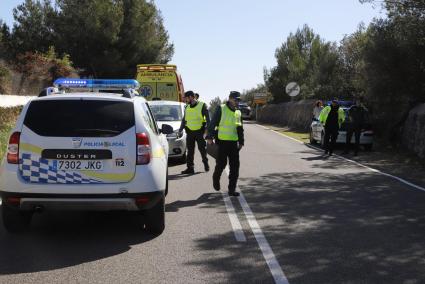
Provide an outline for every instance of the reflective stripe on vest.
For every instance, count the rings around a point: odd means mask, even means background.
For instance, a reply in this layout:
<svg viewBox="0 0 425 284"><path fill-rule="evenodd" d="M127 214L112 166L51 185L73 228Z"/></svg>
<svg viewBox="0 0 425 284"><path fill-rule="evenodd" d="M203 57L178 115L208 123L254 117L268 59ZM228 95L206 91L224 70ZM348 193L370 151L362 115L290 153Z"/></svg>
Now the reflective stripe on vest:
<svg viewBox="0 0 425 284"><path fill-rule="evenodd" d="M222 105L221 108L221 119L218 128L218 137L220 140L231 141L238 141L238 138L237 127L242 125L241 118L241 114L240 110L236 110L234 111L230 110L228 106L226 105Z"/></svg>
<svg viewBox="0 0 425 284"><path fill-rule="evenodd" d="M204 121L204 118L202 114L202 110L204 103L200 102L194 107L187 106L185 110L185 115L186 125L190 130L195 131L201 129L202 126Z"/></svg>

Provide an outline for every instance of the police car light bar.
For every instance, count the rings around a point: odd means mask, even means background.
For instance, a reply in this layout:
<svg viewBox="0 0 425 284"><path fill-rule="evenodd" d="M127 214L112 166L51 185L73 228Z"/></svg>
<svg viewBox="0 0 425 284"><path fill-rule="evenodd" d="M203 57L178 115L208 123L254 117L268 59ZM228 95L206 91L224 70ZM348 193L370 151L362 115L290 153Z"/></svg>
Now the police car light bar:
<svg viewBox="0 0 425 284"><path fill-rule="evenodd" d="M137 80L131 79L82 79L64 78L60 78L54 81L54 87L69 89L97 89L110 90L133 89L139 89L140 85Z"/></svg>

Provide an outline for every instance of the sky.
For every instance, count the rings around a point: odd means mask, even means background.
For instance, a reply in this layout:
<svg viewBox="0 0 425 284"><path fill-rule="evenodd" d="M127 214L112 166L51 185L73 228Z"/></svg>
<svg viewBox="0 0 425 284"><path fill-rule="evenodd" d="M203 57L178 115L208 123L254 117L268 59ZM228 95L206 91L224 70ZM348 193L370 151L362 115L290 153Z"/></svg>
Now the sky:
<svg viewBox="0 0 425 284"><path fill-rule="evenodd" d="M164 19L164 25L175 48L175 52L170 64L176 64L184 83L185 90L192 90L199 93L202 101L209 102L215 97L226 98L230 91L234 90L242 92L263 83L263 67L270 69L276 65L275 50L283 44L290 33L294 33L306 23L317 34L326 40L339 42L346 35L353 33L360 23L369 24L374 17L385 17L385 12L369 4L360 4L358 0L218 0L155 0L156 5L161 12ZM13 23L12 9L22 2L22 0L0 0L0 18L11 27Z"/></svg>

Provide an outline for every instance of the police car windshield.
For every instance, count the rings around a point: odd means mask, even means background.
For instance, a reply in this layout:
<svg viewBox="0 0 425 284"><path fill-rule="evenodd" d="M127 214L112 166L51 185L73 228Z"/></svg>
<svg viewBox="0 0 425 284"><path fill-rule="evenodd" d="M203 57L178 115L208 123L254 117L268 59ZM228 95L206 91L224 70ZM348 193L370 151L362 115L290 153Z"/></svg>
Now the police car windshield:
<svg viewBox="0 0 425 284"><path fill-rule="evenodd" d="M152 105L151 103L150 107L157 121L180 121L182 118L182 113L180 105Z"/></svg>
<svg viewBox="0 0 425 284"><path fill-rule="evenodd" d="M52 137L113 137L127 130L135 125L134 112L134 107L132 103L119 101L81 100L51 100L47 101L33 101L30 105L24 120L24 125L26 126L38 135Z"/></svg>

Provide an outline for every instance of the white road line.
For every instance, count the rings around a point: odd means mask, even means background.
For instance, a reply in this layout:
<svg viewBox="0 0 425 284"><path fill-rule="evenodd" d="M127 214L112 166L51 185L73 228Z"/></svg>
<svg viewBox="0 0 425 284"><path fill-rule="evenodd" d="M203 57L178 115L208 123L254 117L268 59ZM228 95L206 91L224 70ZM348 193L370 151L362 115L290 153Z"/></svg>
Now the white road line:
<svg viewBox="0 0 425 284"><path fill-rule="evenodd" d="M246 242L246 238L239 220L235 212L234 206L233 205L228 194L222 191L222 194L225 205L231 224L235 237L238 242Z"/></svg>
<svg viewBox="0 0 425 284"><path fill-rule="evenodd" d="M411 187L425 192L425 188L418 185L412 183L404 179L387 173L371 167L365 165L358 162L336 154L333 156L352 163L376 173L392 178L398 181ZM279 132L263 126L258 124L255 125L259 126L265 129L270 130L280 135L295 141L302 144L306 144L303 142L295 139L289 136ZM308 146L318 150L322 150L321 148L311 145Z"/></svg>
<svg viewBox="0 0 425 284"><path fill-rule="evenodd" d="M275 133L285 137L294 141L301 144L303 144L305 143L294 138L279 132L268 127L263 126L258 124L254 124L266 130L269 130Z"/></svg>
<svg viewBox="0 0 425 284"><path fill-rule="evenodd" d="M274 279L275 283L282 284L289 284L287 279L269 244L258 223L244 196L242 192L238 186L238 188L240 195L238 198L248 222L254 235L256 239L260 249ZM225 170L228 176L229 174L229 170L227 166Z"/></svg>

